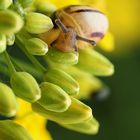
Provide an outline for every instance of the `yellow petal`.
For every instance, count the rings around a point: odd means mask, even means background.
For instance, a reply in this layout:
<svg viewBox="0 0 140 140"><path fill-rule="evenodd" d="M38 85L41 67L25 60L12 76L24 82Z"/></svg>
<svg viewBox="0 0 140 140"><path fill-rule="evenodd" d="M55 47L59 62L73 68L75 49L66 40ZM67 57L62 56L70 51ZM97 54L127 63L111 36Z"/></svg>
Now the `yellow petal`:
<svg viewBox="0 0 140 140"><path fill-rule="evenodd" d="M19 108L17 114L17 118L21 118L22 117L26 114L32 111L30 103L23 100L19 98L17 99L19 104Z"/></svg>
<svg viewBox="0 0 140 140"><path fill-rule="evenodd" d="M40 140L41 137L41 140L52 140L52 139L49 132L47 131L46 126L46 119L44 119L44 118L40 116L35 113L33 113L31 108L30 103L23 101L25 100L19 99L18 98L19 106L19 110L17 114L17 116L15 121L19 124L21 125L27 130L34 140Z"/></svg>

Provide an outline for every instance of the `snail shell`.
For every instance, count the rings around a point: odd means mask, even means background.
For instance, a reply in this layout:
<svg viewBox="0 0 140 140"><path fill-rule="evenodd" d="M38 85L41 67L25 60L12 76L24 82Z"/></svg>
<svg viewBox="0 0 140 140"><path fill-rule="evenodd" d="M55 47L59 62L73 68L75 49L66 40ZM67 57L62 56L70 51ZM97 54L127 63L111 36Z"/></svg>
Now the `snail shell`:
<svg viewBox="0 0 140 140"><path fill-rule="evenodd" d="M56 18L59 18L63 23L66 27L70 27L74 29L78 35L79 35L85 38L92 40L94 40L96 43L102 39L106 33L108 29L108 20L106 16L103 13L96 9L88 6L73 5L71 6L70 6L63 8L59 10L55 13Z"/></svg>

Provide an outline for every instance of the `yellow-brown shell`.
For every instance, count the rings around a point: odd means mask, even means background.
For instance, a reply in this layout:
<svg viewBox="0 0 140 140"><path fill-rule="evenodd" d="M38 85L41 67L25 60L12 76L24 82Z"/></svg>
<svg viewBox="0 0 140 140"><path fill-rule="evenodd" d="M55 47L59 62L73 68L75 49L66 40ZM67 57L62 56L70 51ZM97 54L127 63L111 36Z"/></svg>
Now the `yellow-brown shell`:
<svg viewBox="0 0 140 140"><path fill-rule="evenodd" d="M58 18L66 25L64 26L71 27L77 32L78 36L79 35L88 39L93 40L97 43L106 33L108 29L108 22L107 18L103 13L96 9L95 9L92 7L87 6L73 5L74 6L69 6L59 10L56 13L56 18Z"/></svg>

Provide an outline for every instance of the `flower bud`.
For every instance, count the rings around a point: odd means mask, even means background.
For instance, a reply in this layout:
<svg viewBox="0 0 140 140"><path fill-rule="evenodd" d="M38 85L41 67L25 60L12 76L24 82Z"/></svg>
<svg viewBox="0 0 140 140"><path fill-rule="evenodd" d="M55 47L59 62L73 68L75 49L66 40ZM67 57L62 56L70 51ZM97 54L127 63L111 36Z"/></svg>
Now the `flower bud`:
<svg viewBox="0 0 140 140"><path fill-rule="evenodd" d="M98 133L99 125L99 124L95 118L91 118L91 119L84 121L80 123L72 124L64 124L66 125L62 124L63 128L64 127L68 129L76 131L82 133L93 135Z"/></svg>
<svg viewBox="0 0 140 140"><path fill-rule="evenodd" d="M12 3L12 0L0 0L0 10L4 10L8 8Z"/></svg>
<svg viewBox="0 0 140 140"><path fill-rule="evenodd" d="M35 2L35 6L37 10L38 11L45 14L49 16L54 12L55 12L57 8L56 7L55 5L49 2L45 1L36 0Z"/></svg>
<svg viewBox="0 0 140 140"><path fill-rule="evenodd" d="M3 10L5 11L0 11L0 32L3 34L12 34L16 33L23 27L23 23L24 23L22 19L16 12L9 10Z"/></svg>
<svg viewBox="0 0 140 140"><path fill-rule="evenodd" d="M71 95L75 95L79 93L79 85L77 81L75 79L65 72L59 69L50 69L50 71L49 69L45 75L45 81L47 81L55 84L61 87L67 94Z"/></svg>
<svg viewBox="0 0 140 140"><path fill-rule="evenodd" d="M87 76L86 78L84 74L83 76L79 77L80 76L75 77L75 78L79 84L80 86L80 91L78 95L74 96L75 98L83 100L81 99L89 99L91 96L92 95L95 93L97 93L102 88L103 84L99 79L91 75L87 75Z"/></svg>
<svg viewBox="0 0 140 140"><path fill-rule="evenodd" d="M32 106L33 110L43 116L49 119L50 120L60 123L65 124L70 124L79 123L85 120L87 120L92 117L92 112L91 108L86 105L80 101L76 99L71 97L71 102L72 100L70 107L64 112L55 112L47 110L40 105L36 103L33 103Z"/></svg>
<svg viewBox="0 0 140 140"><path fill-rule="evenodd" d="M56 63L59 63L67 65L72 65L77 64L78 60L78 53L76 52L63 52L55 48L51 47L50 49L49 47L49 52L48 52L46 57L50 57L48 58L50 59Z"/></svg>
<svg viewBox="0 0 140 140"><path fill-rule="evenodd" d="M66 65L65 65L62 63L57 63L51 60L52 59L47 56L49 55L46 55L49 53L50 49L50 47L48 53L42 58L44 58L44 62L47 64L48 68L57 68L62 69L66 67L68 66Z"/></svg>
<svg viewBox="0 0 140 140"><path fill-rule="evenodd" d="M114 67L112 63L106 58L102 55L96 51L90 48L85 48L87 49L83 49L79 50L79 60L77 66L81 69L92 74L100 76L108 76L113 74L114 72Z"/></svg>
<svg viewBox="0 0 140 140"><path fill-rule="evenodd" d="M0 53L4 52L6 49L6 36L2 34L0 34Z"/></svg>
<svg viewBox="0 0 140 140"><path fill-rule="evenodd" d="M11 77L10 82L14 92L16 95L17 96L29 102L34 102L38 100L39 98L40 100L41 95L41 91L37 82L34 78L33 76L26 72L15 72Z"/></svg>
<svg viewBox="0 0 140 140"><path fill-rule="evenodd" d="M6 85L2 83L0 83L0 115L6 116L7 117L11 117L16 115L17 109L17 103L16 98L12 90Z"/></svg>
<svg viewBox="0 0 140 140"><path fill-rule="evenodd" d="M98 78L93 76L92 74L88 73L87 72L77 68L78 67L71 66L73 67L69 67L64 69L65 71L66 72L75 78L75 80L79 83L80 89L79 95L78 93L76 96L73 96L78 99L89 99L91 95L92 94L100 90L101 90L101 89L103 85L103 83Z"/></svg>
<svg viewBox="0 0 140 140"><path fill-rule="evenodd" d="M26 130L25 129L25 128L21 126L18 124L17 124L10 120L3 120L5 121L0 121L0 139L3 140L33 140Z"/></svg>
<svg viewBox="0 0 140 140"><path fill-rule="evenodd" d="M23 45L25 47L27 40L31 39L32 38L34 37L24 29L21 30L21 31L16 34L16 37Z"/></svg>
<svg viewBox="0 0 140 140"><path fill-rule="evenodd" d="M6 36L7 40L7 45L12 46L14 44L15 40L15 35L14 34L10 34Z"/></svg>
<svg viewBox="0 0 140 140"><path fill-rule="evenodd" d="M32 39L28 39L26 43L25 41L25 46L29 53L33 55L45 55L48 51L48 46L45 42L38 38L30 38Z"/></svg>
<svg viewBox="0 0 140 140"><path fill-rule="evenodd" d="M48 110L56 112L63 112L67 110L71 104L71 99L68 94L64 91L58 86L51 83L45 82L40 85L40 86L42 95L40 100L38 100L38 103L43 107Z"/></svg>
<svg viewBox="0 0 140 140"><path fill-rule="evenodd" d="M34 13L31 13L27 14L25 18L26 20L25 29L26 27L26 29L29 33L38 34L46 32L53 28L53 24L51 19L47 16L42 14L33 12Z"/></svg>

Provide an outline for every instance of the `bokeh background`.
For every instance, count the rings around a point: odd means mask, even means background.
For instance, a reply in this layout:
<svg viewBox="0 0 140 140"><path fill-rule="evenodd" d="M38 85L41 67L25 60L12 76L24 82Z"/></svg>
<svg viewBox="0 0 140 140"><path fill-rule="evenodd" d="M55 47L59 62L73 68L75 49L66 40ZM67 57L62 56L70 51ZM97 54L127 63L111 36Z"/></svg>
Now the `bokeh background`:
<svg viewBox="0 0 140 140"><path fill-rule="evenodd" d="M95 136L90 136L74 132L63 128L51 122L48 123L48 128L51 133L54 140L132 140L132 139L136 140L140 140L140 27L139 29L140 21L140 17L139 13L140 5L140 0L98 0L98 2L93 0L81 0L83 4L92 3L96 7L102 10L108 15L110 23L110 30L114 37L115 41L115 47L112 52L108 52L102 51L102 53L106 56L112 61L115 66L115 74L111 77L107 77L101 78L106 84L110 89L110 95L106 98L102 100L97 99L97 94L89 100L84 102L92 107L94 115L100 123L100 129L99 133ZM61 0L59 2L61 8ZM62 2L62 5L66 4Z"/></svg>

